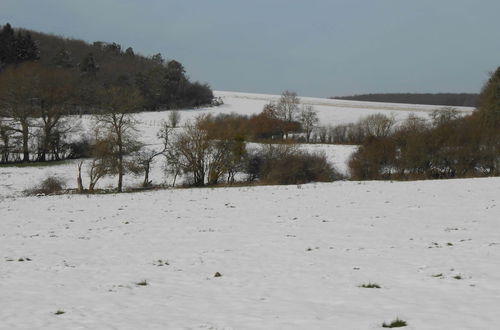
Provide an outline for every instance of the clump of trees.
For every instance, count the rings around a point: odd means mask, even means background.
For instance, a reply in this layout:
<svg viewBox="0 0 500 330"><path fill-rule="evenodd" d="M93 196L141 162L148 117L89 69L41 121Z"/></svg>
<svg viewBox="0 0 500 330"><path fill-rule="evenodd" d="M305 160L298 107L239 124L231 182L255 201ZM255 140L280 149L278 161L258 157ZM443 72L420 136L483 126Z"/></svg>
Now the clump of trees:
<svg viewBox="0 0 500 330"><path fill-rule="evenodd" d="M389 134L382 136L370 136L364 139L359 149L352 157L349 164L352 177L359 180L384 179L428 179L485 176L500 175L500 69L493 73L481 92L479 108L471 115L462 117L452 109L444 109L433 113L430 122L424 121L413 116L409 118Z"/></svg>

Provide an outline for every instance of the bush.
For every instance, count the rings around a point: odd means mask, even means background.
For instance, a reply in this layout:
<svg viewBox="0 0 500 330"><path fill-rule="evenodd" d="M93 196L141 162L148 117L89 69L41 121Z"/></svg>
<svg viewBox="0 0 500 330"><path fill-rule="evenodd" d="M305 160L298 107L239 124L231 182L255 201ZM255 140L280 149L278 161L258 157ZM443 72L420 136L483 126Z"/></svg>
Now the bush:
<svg viewBox="0 0 500 330"><path fill-rule="evenodd" d="M65 182L61 179L53 176L48 176L37 186L33 188L26 191L26 195L37 195L44 194L42 195L56 194L60 193L64 190L65 186Z"/></svg>
<svg viewBox="0 0 500 330"><path fill-rule="evenodd" d="M387 328L392 328L403 327L407 326L407 322L398 318L397 319L393 321L390 323L385 323L385 321L382 325L382 327Z"/></svg>
<svg viewBox="0 0 500 330"><path fill-rule="evenodd" d="M330 182L340 178L340 174L338 174L327 160L325 154L313 153L313 154L298 150L294 145L268 145L255 154L249 156L247 160L246 169L249 180L253 180L257 178L263 183L270 184L301 184L311 182Z"/></svg>

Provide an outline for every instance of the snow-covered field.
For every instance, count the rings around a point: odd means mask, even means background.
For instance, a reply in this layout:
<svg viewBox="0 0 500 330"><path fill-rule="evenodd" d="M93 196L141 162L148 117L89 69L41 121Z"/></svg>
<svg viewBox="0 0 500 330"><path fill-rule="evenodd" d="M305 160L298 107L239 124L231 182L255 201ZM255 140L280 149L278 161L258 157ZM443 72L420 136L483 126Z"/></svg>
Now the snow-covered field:
<svg viewBox="0 0 500 330"><path fill-rule="evenodd" d="M70 188L75 185L76 161L62 165L36 168L0 167L0 329L312 329L380 329L383 322L390 322L398 317L408 322L406 329L497 329L500 322L498 307L500 299L500 178L410 182L340 182L292 186L186 189L176 189L126 194L21 197L22 190L31 187L50 174L65 178ZM423 116L437 107L369 103L303 98L304 102L314 104L324 124L336 124L354 121L370 113L393 113L397 119L404 119L410 111ZM201 113L232 112L250 114L260 112L264 104L278 96L219 92L225 103L223 107L182 111L183 122ZM156 132L166 112L138 114L141 139L148 144L157 144ZM351 146L307 145L308 150L325 152L330 160L343 172L347 172L346 161L355 148ZM154 182L168 182L159 163L151 174ZM126 176L126 185L138 184L142 179ZM380 289L359 287L370 283L381 285ZM114 185L114 178L107 178L101 186ZM84 116L81 127L88 127L92 124Z"/></svg>
<svg viewBox="0 0 500 330"><path fill-rule="evenodd" d="M408 322L408 329L497 329L500 322L498 307L500 300L500 178L395 183L385 182L342 182L296 186L172 190L118 195L33 197L3 200L0 204L0 329L380 329L382 324L398 317ZM381 289L360 288L369 282L379 284ZM59 310L66 313L54 315Z"/></svg>

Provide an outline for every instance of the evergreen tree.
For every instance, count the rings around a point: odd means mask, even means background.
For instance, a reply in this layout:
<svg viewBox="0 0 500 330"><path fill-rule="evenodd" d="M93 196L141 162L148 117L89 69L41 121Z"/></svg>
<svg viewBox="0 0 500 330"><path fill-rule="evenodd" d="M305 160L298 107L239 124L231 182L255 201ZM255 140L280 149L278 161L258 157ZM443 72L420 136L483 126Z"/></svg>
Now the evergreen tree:
<svg viewBox="0 0 500 330"><path fill-rule="evenodd" d="M166 65L164 78L163 85L163 99L166 104L168 108L174 108L179 107L183 105L184 93L186 90L188 80L185 75L185 70L182 64L174 60L170 60Z"/></svg>
<svg viewBox="0 0 500 330"><path fill-rule="evenodd" d="M19 32L15 40L16 63L27 61L35 61L39 59L39 52L38 47L34 41L29 33L23 34Z"/></svg>
<svg viewBox="0 0 500 330"><path fill-rule="evenodd" d="M29 33L18 32L16 36L10 24L7 23L0 32L0 68L7 65L19 63L27 61L34 61L39 59L39 52L38 47Z"/></svg>
<svg viewBox="0 0 500 330"><path fill-rule="evenodd" d="M483 88L480 95L480 101L479 112L484 121L484 125L491 127L500 127L500 66L491 76L490 78Z"/></svg>
<svg viewBox="0 0 500 330"><path fill-rule="evenodd" d="M3 66L14 63L16 62L15 39L14 31L8 22L0 31L0 68Z"/></svg>
<svg viewBox="0 0 500 330"><path fill-rule="evenodd" d="M94 57L92 53L89 53L82 61L80 64L80 70L84 75L92 77L95 77L99 68L98 64L96 62Z"/></svg>

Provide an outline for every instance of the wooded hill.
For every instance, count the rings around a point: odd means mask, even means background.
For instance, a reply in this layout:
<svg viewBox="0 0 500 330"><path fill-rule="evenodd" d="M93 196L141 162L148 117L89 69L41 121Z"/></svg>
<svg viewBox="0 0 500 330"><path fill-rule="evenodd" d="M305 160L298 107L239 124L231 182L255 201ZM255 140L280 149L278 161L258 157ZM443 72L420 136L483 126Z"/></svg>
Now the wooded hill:
<svg viewBox="0 0 500 330"><path fill-rule="evenodd" d="M331 99L379 102L392 103L415 104L438 105L443 106L459 106L476 107L479 99L479 94L469 93L439 93L435 94L427 93L386 93L382 94L366 94L349 96L333 97Z"/></svg>
<svg viewBox="0 0 500 330"><path fill-rule="evenodd" d="M212 91L207 83L191 82L182 64L174 60L165 60L160 53L148 57L135 53L132 47L124 48L119 44L112 42L106 42L98 41L91 44L82 40L74 39L23 29L14 29L7 24L0 29L0 71L11 65L27 61L35 61L45 66L65 69L77 73L86 84L85 93L82 97L86 103L92 103L92 92L103 86L124 86L138 89L144 100L144 108L148 110L182 108L187 108L210 104L213 98Z"/></svg>

